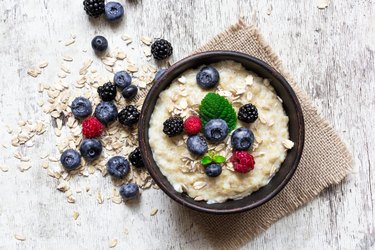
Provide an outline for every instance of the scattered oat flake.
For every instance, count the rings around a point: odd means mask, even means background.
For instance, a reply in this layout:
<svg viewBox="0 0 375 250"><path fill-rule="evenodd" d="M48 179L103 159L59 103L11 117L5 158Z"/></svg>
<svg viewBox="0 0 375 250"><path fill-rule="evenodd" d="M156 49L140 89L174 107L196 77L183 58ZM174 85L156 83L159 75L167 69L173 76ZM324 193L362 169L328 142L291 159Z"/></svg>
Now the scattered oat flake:
<svg viewBox="0 0 375 250"><path fill-rule="evenodd" d="M144 36L141 38L141 40L144 44L149 46L150 44L151 46L152 40L150 37Z"/></svg>
<svg viewBox="0 0 375 250"><path fill-rule="evenodd" d="M58 190L63 192L67 192L70 188L69 183L67 181L63 180L64 181L61 181L57 187Z"/></svg>
<svg viewBox="0 0 375 250"><path fill-rule="evenodd" d="M77 220L79 216L79 212L75 211L74 210L73 216L74 220Z"/></svg>
<svg viewBox="0 0 375 250"><path fill-rule="evenodd" d="M16 239L20 241L25 241L26 239L26 237L22 234L17 233L17 234L14 235L15 239Z"/></svg>
<svg viewBox="0 0 375 250"><path fill-rule="evenodd" d="M73 61L73 58L71 56L67 55L63 55L63 60L69 62Z"/></svg>
<svg viewBox="0 0 375 250"><path fill-rule="evenodd" d="M40 70L33 68L29 69L28 68L27 74L35 78L41 73Z"/></svg>
<svg viewBox="0 0 375 250"><path fill-rule="evenodd" d="M74 43L75 43L75 39L73 38L71 38L66 41L65 42L65 46L68 46Z"/></svg>
<svg viewBox="0 0 375 250"><path fill-rule="evenodd" d="M2 172L8 172L8 167L4 165L0 165L0 168Z"/></svg>
<svg viewBox="0 0 375 250"><path fill-rule="evenodd" d="M118 241L117 239L113 239L109 241L109 247L112 248L113 248L117 245Z"/></svg>
<svg viewBox="0 0 375 250"><path fill-rule="evenodd" d="M194 183L193 186L194 189L197 190L201 189L207 185L207 183L202 181L198 181Z"/></svg>
<svg viewBox="0 0 375 250"><path fill-rule="evenodd" d="M48 66L48 62L44 61L45 62L41 62L39 65L39 68L46 68Z"/></svg>
<svg viewBox="0 0 375 250"><path fill-rule="evenodd" d="M152 208L150 214L152 216L157 215L155 214L159 211L158 210L157 208Z"/></svg>
<svg viewBox="0 0 375 250"><path fill-rule="evenodd" d="M21 172L23 172L28 170L32 167L31 166L30 164L26 162L22 162L18 167Z"/></svg>
<svg viewBox="0 0 375 250"><path fill-rule="evenodd" d="M317 6L319 9L323 9L327 8L329 4L329 0L318 0Z"/></svg>
<svg viewBox="0 0 375 250"><path fill-rule="evenodd" d="M187 81L186 77L182 76L179 78L178 79L179 82L184 84L188 82Z"/></svg>
<svg viewBox="0 0 375 250"><path fill-rule="evenodd" d="M137 66L133 64L129 64L127 67L127 70L133 73L138 71L138 67Z"/></svg>
<svg viewBox="0 0 375 250"><path fill-rule="evenodd" d="M293 142L289 140L284 140L282 143L284 147L288 149L292 149L294 145L294 142Z"/></svg>
<svg viewBox="0 0 375 250"><path fill-rule="evenodd" d="M104 200L103 196L101 192L98 192L96 196L96 198L99 204L103 204Z"/></svg>

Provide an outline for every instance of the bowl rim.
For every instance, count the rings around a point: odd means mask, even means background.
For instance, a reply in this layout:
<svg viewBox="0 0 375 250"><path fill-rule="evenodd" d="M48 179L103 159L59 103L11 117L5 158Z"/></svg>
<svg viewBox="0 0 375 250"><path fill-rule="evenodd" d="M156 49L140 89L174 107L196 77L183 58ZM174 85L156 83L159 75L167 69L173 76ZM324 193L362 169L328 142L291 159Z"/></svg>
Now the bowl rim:
<svg viewBox="0 0 375 250"><path fill-rule="evenodd" d="M146 96L142 108L138 126L138 137L139 147L143 156L146 168L155 182L170 198L184 206L192 209L196 211L214 214L230 214L248 211L262 205L270 200L282 190L290 180L294 174L299 164L303 152L305 137L305 127L302 109L299 101L294 91L286 79L276 70L271 66L262 60L247 54L241 52L228 50L213 50L215 51L210 51L193 54L182 59L170 66L162 76L153 83ZM231 208L219 209L202 207L198 205L190 203L186 198L182 197L182 193L178 195L175 194L175 190L172 190L163 183L159 176L162 175L166 178L159 169L160 174L154 169L158 167L153 157L152 152L147 150L148 139L146 131L149 127L149 120L145 121L145 114L150 100L155 90L159 84L163 82L167 75L171 73L183 65L193 60L204 59L208 57L222 56L239 57L251 61L261 67L276 78L283 86L287 91L297 111L297 121L299 125L299 140L296 157L294 159L290 170L280 184L267 195L255 202L238 208ZM146 164L151 159L151 164ZM172 83L170 83L165 87L167 88ZM155 167L150 166L153 164Z"/></svg>

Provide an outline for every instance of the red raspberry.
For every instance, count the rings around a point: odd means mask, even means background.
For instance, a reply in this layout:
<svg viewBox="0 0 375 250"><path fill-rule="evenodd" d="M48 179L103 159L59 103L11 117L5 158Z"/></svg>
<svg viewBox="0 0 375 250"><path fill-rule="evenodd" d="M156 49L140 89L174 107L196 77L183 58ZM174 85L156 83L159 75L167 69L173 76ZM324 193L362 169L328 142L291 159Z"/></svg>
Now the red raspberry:
<svg viewBox="0 0 375 250"><path fill-rule="evenodd" d="M184 130L187 134L191 135L195 135L199 133L202 127L202 123L199 117L197 116L189 116L185 121L183 125L184 126Z"/></svg>
<svg viewBox="0 0 375 250"><path fill-rule="evenodd" d="M254 167L255 163L254 158L252 155L245 151L235 151L230 159L234 166L234 170L237 172L242 173L246 173L254 169Z"/></svg>
<svg viewBox="0 0 375 250"><path fill-rule="evenodd" d="M104 129L104 126L97 118L93 117L88 117L90 118L86 118L82 123L82 131L83 135L87 138L92 138L99 137L102 133Z"/></svg>

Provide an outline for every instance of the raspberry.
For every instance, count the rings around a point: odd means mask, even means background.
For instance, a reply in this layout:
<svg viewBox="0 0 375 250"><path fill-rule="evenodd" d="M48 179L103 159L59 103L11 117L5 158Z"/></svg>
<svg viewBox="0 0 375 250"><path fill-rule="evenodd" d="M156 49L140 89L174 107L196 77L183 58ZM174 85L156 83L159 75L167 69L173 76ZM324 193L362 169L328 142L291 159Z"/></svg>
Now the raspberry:
<svg viewBox="0 0 375 250"><path fill-rule="evenodd" d="M104 126L97 118L93 117L88 117L90 118L86 118L82 123L82 131L83 135L87 138L92 138L99 137L102 133L104 129Z"/></svg>
<svg viewBox="0 0 375 250"><path fill-rule="evenodd" d="M254 169L254 167L255 163L254 158L252 155L245 151L235 151L230 159L234 166L234 170L237 172L242 173L246 173Z"/></svg>
<svg viewBox="0 0 375 250"><path fill-rule="evenodd" d="M202 127L202 123L199 117L197 116L191 116L186 119L183 126L184 126L184 130L187 134L191 135L195 135L199 133L200 132Z"/></svg>

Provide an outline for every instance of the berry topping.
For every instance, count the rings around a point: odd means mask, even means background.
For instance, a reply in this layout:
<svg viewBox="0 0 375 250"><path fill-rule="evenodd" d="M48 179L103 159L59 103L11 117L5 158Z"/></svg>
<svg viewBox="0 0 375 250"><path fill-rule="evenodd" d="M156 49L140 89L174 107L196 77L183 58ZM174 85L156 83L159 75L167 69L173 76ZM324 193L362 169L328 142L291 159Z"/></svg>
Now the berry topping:
<svg viewBox="0 0 375 250"><path fill-rule="evenodd" d="M105 51L108 47L108 42L106 38L102 36L97 36L95 37L94 37L91 43L93 49L97 52L101 52Z"/></svg>
<svg viewBox="0 0 375 250"><path fill-rule="evenodd" d="M134 98L137 94L138 90L137 86L133 85L129 85L128 87L124 88L122 92L122 96L126 99L130 99Z"/></svg>
<svg viewBox="0 0 375 250"><path fill-rule="evenodd" d="M258 117L258 111L256 107L252 104L247 104L240 107L238 114L238 119L242 121L247 123L251 123L255 122Z"/></svg>
<svg viewBox="0 0 375 250"><path fill-rule="evenodd" d="M224 120L220 119L212 119L205 125L204 130L204 134L208 141L216 143L224 140L228 134L228 126L226 122Z"/></svg>
<svg viewBox="0 0 375 250"><path fill-rule="evenodd" d="M202 100L199 109L199 115L202 121L203 125L207 124L211 119L217 119L219 118L224 120L227 124L229 128L229 132L233 130L236 126L237 119L235 111L232 106L226 98L215 93L208 93Z"/></svg>
<svg viewBox="0 0 375 250"><path fill-rule="evenodd" d="M219 73L215 68L210 66L207 66L200 69L196 76L196 79L198 83L202 88L207 89L215 87L219 82L220 78Z"/></svg>
<svg viewBox="0 0 375 250"><path fill-rule="evenodd" d="M122 5L120 3L116 2L108 2L105 6L105 18L110 21L115 21L120 19L124 14L124 9Z"/></svg>
<svg viewBox="0 0 375 250"><path fill-rule="evenodd" d="M95 117L88 117L90 118L86 118L82 123L82 131L83 135L87 138L92 138L99 137L102 133L104 129L104 125Z"/></svg>
<svg viewBox="0 0 375 250"><path fill-rule="evenodd" d="M130 169L129 162L124 157L120 156L115 156L111 158L110 158L107 163L107 170L110 175L116 178L122 178L126 176L129 173Z"/></svg>
<svg viewBox="0 0 375 250"><path fill-rule="evenodd" d="M105 3L105 1L103 0L85 0L83 1L84 9L89 16L94 17L98 17L102 14L104 13Z"/></svg>
<svg viewBox="0 0 375 250"><path fill-rule="evenodd" d="M74 170L78 168L81 162L81 157L79 153L75 150L72 149L68 149L63 152L60 158L60 161L64 168L68 171Z"/></svg>
<svg viewBox="0 0 375 250"><path fill-rule="evenodd" d="M158 70L155 75L154 80L155 81L159 80L164 74L167 70L168 69L162 68Z"/></svg>
<svg viewBox="0 0 375 250"><path fill-rule="evenodd" d="M252 155L245 151L235 151L231 157L230 160L233 164L234 168L235 171L241 173L246 173L254 169L254 167L255 163L254 158Z"/></svg>
<svg viewBox="0 0 375 250"><path fill-rule="evenodd" d="M197 135L192 135L194 136L190 136L187 141L187 147L189 151L193 154L198 155L200 156L205 154L208 150L208 146L206 141L203 136Z"/></svg>
<svg viewBox="0 0 375 250"><path fill-rule="evenodd" d="M183 120L182 118L178 116L174 116L167 119L163 124L163 132L170 137L172 137L181 134L183 131Z"/></svg>
<svg viewBox="0 0 375 250"><path fill-rule="evenodd" d="M116 106L111 102L102 102L98 104L95 110L95 117L101 122L105 125L107 125L113 122L117 119L118 111Z"/></svg>
<svg viewBox="0 0 375 250"><path fill-rule="evenodd" d="M129 105L119 112L118 117L120 123L127 126L131 126L137 123L139 119L140 113L135 106L131 105Z"/></svg>
<svg viewBox="0 0 375 250"><path fill-rule="evenodd" d="M82 119L87 117L91 115L92 111L92 106L91 102L87 99L83 97L78 97L74 99L71 105L71 109L73 114L75 117L75 118Z"/></svg>
<svg viewBox="0 0 375 250"><path fill-rule="evenodd" d="M100 155L102 151L102 145L100 141L96 139L85 139L82 143L79 150L83 158L88 161L92 161L98 158Z"/></svg>
<svg viewBox="0 0 375 250"><path fill-rule="evenodd" d="M120 71L115 73L114 78L113 80L115 84L118 88L123 89L127 87L131 84L132 80L132 77L127 72L123 71Z"/></svg>
<svg viewBox="0 0 375 250"><path fill-rule="evenodd" d="M205 171L206 175L210 177L215 177L219 176L222 172L222 168L220 164L216 163L211 163L206 166Z"/></svg>
<svg viewBox="0 0 375 250"><path fill-rule="evenodd" d="M129 184L125 184L120 187L120 194L124 200L128 200L133 199L137 197L138 197L139 193L139 188L137 184L133 183L127 183Z"/></svg>
<svg viewBox="0 0 375 250"><path fill-rule="evenodd" d="M254 134L247 128L237 128L232 134L231 138L231 142L232 146L235 150L244 151L248 150L254 141Z"/></svg>
<svg viewBox="0 0 375 250"><path fill-rule="evenodd" d="M103 101L111 101L115 99L116 95L116 89L115 85L110 82L107 83L106 82L103 86L99 86L97 90L97 91L100 97Z"/></svg>
<svg viewBox="0 0 375 250"><path fill-rule="evenodd" d="M184 130L187 134L192 135L198 134L201 130L202 126L202 123L199 117L197 116L191 116L187 118L184 123Z"/></svg>
<svg viewBox="0 0 375 250"><path fill-rule="evenodd" d="M164 39L157 39L151 46L151 52L153 56L156 60L162 60L167 58L172 55L173 51L173 49L171 43Z"/></svg>
<svg viewBox="0 0 375 250"><path fill-rule="evenodd" d="M139 168L144 167L144 164L140 149L138 146L135 150L130 153L128 158L131 163L134 167Z"/></svg>

